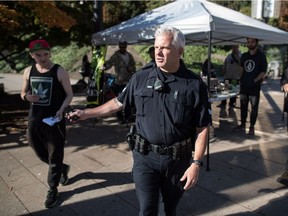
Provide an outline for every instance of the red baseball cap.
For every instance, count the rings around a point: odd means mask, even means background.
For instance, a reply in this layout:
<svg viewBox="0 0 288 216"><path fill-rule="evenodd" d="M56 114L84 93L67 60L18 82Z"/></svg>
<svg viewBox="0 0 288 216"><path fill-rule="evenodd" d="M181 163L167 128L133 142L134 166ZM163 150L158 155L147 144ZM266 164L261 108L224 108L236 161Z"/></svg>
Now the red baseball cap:
<svg viewBox="0 0 288 216"><path fill-rule="evenodd" d="M42 39L38 39L38 40L31 41L29 45L29 48L30 52L34 52L40 50L50 50L50 46L47 41Z"/></svg>

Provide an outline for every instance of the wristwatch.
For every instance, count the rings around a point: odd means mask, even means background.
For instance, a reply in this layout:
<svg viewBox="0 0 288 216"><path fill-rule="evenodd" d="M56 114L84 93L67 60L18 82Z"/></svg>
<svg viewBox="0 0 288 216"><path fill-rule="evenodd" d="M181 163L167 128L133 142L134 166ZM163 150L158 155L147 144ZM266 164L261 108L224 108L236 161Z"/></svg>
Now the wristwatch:
<svg viewBox="0 0 288 216"><path fill-rule="evenodd" d="M192 163L194 163L200 167L200 168L203 167L204 164L203 161L199 160L192 160Z"/></svg>

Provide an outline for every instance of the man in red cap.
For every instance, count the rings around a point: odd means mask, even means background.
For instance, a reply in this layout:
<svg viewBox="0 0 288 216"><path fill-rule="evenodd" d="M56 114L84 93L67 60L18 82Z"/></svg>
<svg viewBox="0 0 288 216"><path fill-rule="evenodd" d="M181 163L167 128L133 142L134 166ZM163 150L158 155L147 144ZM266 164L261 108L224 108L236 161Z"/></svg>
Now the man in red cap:
<svg viewBox="0 0 288 216"><path fill-rule="evenodd" d="M57 188L59 184L66 185L68 181L68 174L70 167L69 165L63 163L65 138L66 132L65 120L63 114L65 109L70 103L73 97L72 89L68 72L63 69L60 65L54 63L50 61L51 56L49 44L44 40L35 40L29 43L30 56L35 60L35 64L26 68L23 74L23 82L21 94L21 98L31 104L28 119L28 129L27 136L29 144L35 152L39 159L49 165L48 178L48 182L49 188L45 203L45 207L48 208L52 207L56 204L58 197L58 192ZM45 123L45 119L50 120L50 124Z"/></svg>

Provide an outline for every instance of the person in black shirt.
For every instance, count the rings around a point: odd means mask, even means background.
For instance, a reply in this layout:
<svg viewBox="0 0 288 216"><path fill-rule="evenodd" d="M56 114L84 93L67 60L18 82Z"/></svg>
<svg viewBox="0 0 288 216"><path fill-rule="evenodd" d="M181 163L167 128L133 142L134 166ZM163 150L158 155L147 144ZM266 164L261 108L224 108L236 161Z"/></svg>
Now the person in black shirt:
<svg viewBox="0 0 288 216"><path fill-rule="evenodd" d="M149 55L151 59L150 63L151 61L151 63L155 63L155 49L153 46L149 48L147 52Z"/></svg>
<svg viewBox="0 0 288 216"><path fill-rule="evenodd" d="M91 63L89 61L87 54L85 54L82 59L82 64L80 74L81 74L83 78L83 82L85 79L85 77L90 77L91 75Z"/></svg>
<svg viewBox="0 0 288 216"><path fill-rule="evenodd" d="M27 136L29 144L35 152L39 159L49 165L48 178L48 182L49 188L45 203L45 207L48 208L52 207L56 204L58 197L58 192L57 188L59 184L66 185L68 181L68 174L70 167L69 165L63 163L65 138L66 133L65 124L65 119L63 115L65 109L70 103L73 97L72 89L68 72L63 69L60 65L55 64L50 60L51 54L49 44L44 40L33 40L29 45L30 56L37 62L24 70L23 79L23 83L21 93L21 98L31 103L28 120L28 127ZM43 119L51 117L57 122L51 126L43 122Z"/></svg>
<svg viewBox="0 0 288 216"><path fill-rule="evenodd" d="M267 69L267 62L265 54L261 50L257 48L258 44L258 39L251 38L247 38L247 46L249 51L245 53L241 56L241 65L242 69L240 81L240 93L241 115L241 124L236 127L235 130L240 131L245 131L246 125L246 120L248 113L248 106L250 101L251 105L250 122L249 134L254 135L255 133L254 126L256 122L258 114L258 110L260 97L261 83L263 82Z"/></svg>
<svg viewBox="0 0 288 216"><path fill-rule="evenodd" d="M134 74L126 88L118 97L111 100L99 107L93 109L77 110L67 117L71 119L74 116L78 116L82 120L94 117L103 116L113 113L124 108L136 107L136 113L135 132L131 135L133 142L129 142L133 153L134 164L133 165L133 177L140 206L140 211L139 215L158 215L160 194L161 192L165 214L171 216L176 215L176 208L179 201L185 191L194 186L197 182L200 169L203 164L202 159L206 149L208 133L208 128L211 123L210 104L208 101L208 93L206 85L199 76L187 69L181 58L184 52L185 42L185 38L182 32L175 28L171 27L161 27L156 31L154 44L155 50L155 58L156 64L152 64L145 66ZM193 160L192 160L192 151L194 151Z"/></svg>

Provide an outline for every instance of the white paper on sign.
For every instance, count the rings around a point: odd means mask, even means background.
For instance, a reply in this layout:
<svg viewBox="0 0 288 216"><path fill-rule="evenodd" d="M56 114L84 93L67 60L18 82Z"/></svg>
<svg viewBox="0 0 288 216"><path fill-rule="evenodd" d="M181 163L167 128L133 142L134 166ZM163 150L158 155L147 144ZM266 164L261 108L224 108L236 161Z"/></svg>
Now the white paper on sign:
<svg viewBox="0 0 288 216"><path fill-rule="evenodd" d="M56 123L60 121L59 118L47 117L49 118L44 118L42 121L47 124L51 126L52 126Z"/></svg>

